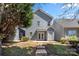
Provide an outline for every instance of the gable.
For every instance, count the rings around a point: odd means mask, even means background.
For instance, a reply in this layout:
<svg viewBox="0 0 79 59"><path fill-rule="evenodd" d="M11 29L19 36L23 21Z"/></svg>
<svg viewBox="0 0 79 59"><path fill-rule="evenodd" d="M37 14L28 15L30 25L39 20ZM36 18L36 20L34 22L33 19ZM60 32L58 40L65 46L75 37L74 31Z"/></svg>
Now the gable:
<svg viewBox="0 0 79 59"><path fill-rule="evenodd" d="M34 13L49 23L52 21L53 17L49 15L45 12L39 9L40 10L38 10Z"/></svg>

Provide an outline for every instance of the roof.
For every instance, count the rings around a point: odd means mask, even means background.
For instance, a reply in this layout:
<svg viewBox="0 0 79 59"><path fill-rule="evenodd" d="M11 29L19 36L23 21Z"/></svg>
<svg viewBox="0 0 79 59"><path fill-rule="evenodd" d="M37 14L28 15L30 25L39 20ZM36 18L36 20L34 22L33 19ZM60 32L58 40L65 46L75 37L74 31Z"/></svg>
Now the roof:
<svg viewBox="0 0 79 59"><path fill-rule="evenodd" d="M79 20L77 19L70 19L66 20L63 22L58 23L60 24L65 28L79 28L79 23L78 22Z"/></svg>
<svg viewBox="0 0 79 59"><path fill-rule="evenodd" d="M35 15L36 14L40 17L47 21L47 22L51 22L53 18L53 17L41 9L39 9L35 11Z"/></svg>
<svg viewBox="0 0 79 59"><path fill-rule="evenodd" d="M41 9L39 9L34 12L38 12L39 11L47 15L48 17L52 18L54 17L48 14L48 13Z"/></svg>

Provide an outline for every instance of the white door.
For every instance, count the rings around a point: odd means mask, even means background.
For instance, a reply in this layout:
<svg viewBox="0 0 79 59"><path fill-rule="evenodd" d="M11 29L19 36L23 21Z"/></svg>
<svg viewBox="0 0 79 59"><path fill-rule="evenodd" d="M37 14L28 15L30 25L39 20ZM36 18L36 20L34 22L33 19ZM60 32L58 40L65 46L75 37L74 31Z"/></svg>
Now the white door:
<svg viewBox="0 0 79 59"><path fill-rule="evenodd" d="M37 40L40 41L44 41L45 39L45 32L38 32L37 35Z"/></svg>

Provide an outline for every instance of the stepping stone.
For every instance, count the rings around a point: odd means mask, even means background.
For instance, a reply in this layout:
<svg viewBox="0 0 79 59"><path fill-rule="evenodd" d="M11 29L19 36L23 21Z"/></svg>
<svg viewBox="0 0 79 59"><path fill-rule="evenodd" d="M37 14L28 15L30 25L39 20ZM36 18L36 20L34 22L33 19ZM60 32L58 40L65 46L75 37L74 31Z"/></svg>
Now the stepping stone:
<svg viewBox="0 0 79 59"><path fill-rule="evenodd" d="M37 49L45 49L45 46L37 46Z"/></svg>
<svg viewBox="0 0 79 59"><path fill-rule="evenodd" d="M35 54L37 55L35 56L47 56L47 51L44 49L37 49Z"/></svg>

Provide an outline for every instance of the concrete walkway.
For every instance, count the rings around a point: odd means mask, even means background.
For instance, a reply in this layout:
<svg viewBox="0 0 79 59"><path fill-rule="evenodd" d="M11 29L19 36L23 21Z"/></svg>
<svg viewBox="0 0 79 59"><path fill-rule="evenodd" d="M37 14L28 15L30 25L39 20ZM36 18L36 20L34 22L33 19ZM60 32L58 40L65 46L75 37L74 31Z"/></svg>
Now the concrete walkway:
<svg viewBox="0 0 79 59"><path fill-rule="evenodd" d="M47 52L45 46L37 46L36 49L35 55L38 56L47 56Z"/></svg>

